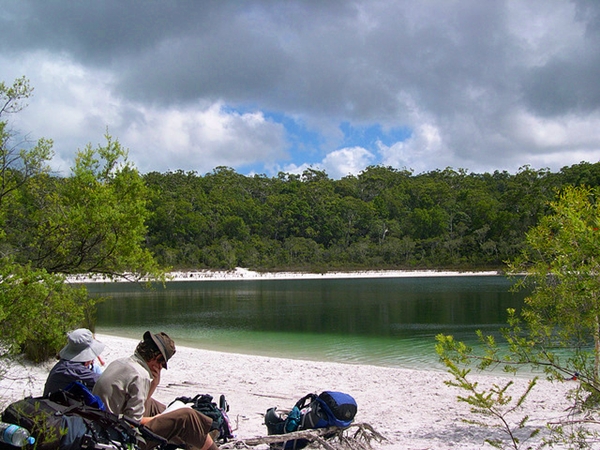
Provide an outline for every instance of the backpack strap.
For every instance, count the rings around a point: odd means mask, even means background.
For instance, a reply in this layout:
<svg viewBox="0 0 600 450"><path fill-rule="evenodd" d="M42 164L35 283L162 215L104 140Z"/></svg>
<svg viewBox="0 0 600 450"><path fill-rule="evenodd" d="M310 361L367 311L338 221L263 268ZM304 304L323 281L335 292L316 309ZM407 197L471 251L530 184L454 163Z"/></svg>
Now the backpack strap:
<svg viewBox="0 0 600 450"><path fill-rule="evenodd" d="M118 430L122 433L126 434L133 442L141 440L145 443L149 440L159 443L159 446L164 446L169 441L163 437L158 435L137 421L126 416L114 414L108 411L99 410L93 407L89 407L85 405L77 407L71 407L68 409L70 413L74 413L88 420L109 426L114 428L118 426Z"/></svg>
<svg viewBox="0 0 600 450"><path fill-rule="evenodd" d="M213 403L213 398L211 395L207 394L199 394L194 397L193 402L195 406L197 406L203 404L209 404Z"/></svg>
<svg viewBox="0 0 600 450"><path fill-rule="evenodd" d="M68 385L64 390L70 396L78 400L82 401L85 405L95 407L101 410L107 410L103 402L99 396L93 394L91 390L81 382L75 381Z"/></svg>
<svg viewBox="0 0 600 450"><path fill-rule="evenodd" d="M318 397L315 393L310 393L299 399L295 405L299 409L301 410L307 406Z"/></svg>
<svg viewBox="0 0 600 450"><path fill-rule="evenodd" d="M149 429L145 426L138 423L137 428L141 434L143 439L146 441L150 440L151 441L159 442L159 447L163 447L169 443L167 439L155 433ZM123 418L129 422L130 420L133 421L133 419L129 419L125 417Z"/></svg>
<svg viewBox="0 0 600 450"><path fill-rule="evenodd" d="M129 417L123 415L119 415L118 418L119 420L128 425L134 430L138 430L144 440L148 439L152 441L159 442L159 447L165 446L168 442L167 439L155 433L142 424L138 421Z"/></svg>

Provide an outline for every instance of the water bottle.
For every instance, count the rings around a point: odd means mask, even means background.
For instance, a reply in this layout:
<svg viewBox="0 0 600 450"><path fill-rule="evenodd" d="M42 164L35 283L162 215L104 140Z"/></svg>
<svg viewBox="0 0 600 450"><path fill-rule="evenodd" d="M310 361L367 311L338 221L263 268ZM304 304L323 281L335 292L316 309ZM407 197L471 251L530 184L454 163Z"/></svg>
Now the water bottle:
<svg viewBox="0 0 600 450"><path fill-rule="evenodd" d="M0 422L0 431L1 441L8 444L19 447L22 447L28 444L32 445L35 441L34 437L30 436L28 430L20 426L3 422Z"/></svg>

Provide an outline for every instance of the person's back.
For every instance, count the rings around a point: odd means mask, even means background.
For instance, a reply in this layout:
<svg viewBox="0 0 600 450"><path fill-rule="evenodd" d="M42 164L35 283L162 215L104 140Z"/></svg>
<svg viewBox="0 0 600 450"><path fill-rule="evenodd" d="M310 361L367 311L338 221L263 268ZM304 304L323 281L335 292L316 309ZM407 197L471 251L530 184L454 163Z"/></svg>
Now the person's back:
<svg viewBox="0 0 600 450"><path fill-rule="evenodd" d="M141 422L145 409L145 404L150 387L151 381L149 375L149 369L144 360L136 354L132 356L118 359L112 362L107 366L94 386L93 393L101 398L108 410L113 413L119 415L123 415Z"/></svg>
<svg viewBox="0 0 600 450"><path fill-rule="evenodd" d="M65 389L70 384L76 381L80 382L90 389L92 389L100 375L92 369L94 361L101 353L105 347L102 343L94 339L92 332L87 329L77 329L68 334L66 346L59 353L60 359L51 370L45 383L43 395L46 396L53 392Z"/></svg>
<svg viewBox="0 0 600 450"><path fill-rule="evenodd" d="M184 408L164 413L165 406L151 397L160 380L160 371L167 368L167 362L175 352L175 344L166 333L151 334L148 330L131 357L118 359L108 365L94 386L93 393L101 398L109 411L115 414L121 414L140 423L156 434L179 446L184 446L189 449L206 450L216 450L217 448L209 434L212 423L212 419L190 408ZM149 441L143 450L151 449L159 443Z"/></svg>
<svg viewBox="0 0 600 450"><path fill-rule="evenodd" d="M51 370L45 384L43 395L47 396L51 393L63 390L76 381L80 382L91 390L100 376L83 363L70 361L71 360L60 359Z"/></svg>

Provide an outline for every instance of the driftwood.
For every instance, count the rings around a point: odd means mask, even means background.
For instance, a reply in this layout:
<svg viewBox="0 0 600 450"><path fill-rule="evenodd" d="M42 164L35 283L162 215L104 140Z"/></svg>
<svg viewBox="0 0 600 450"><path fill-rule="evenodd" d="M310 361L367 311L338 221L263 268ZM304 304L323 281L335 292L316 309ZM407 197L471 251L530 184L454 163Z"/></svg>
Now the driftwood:
<svg viewBox="0 0 600 450"><path fill-rule="evenodd" d="M268 444L273 448L283 448L285 442L301 439L309 441L312 448L323 448L327 450L372 450L371 441L383 442L387 439L375 430L372 426L366 423L360 423L358 424L353 424L346 428L333 427L305 430L288 433L281 435L272 435L243 439L230 440L226 443L219 446L220 449L238 449L251 448L263 444Z"/></svg>

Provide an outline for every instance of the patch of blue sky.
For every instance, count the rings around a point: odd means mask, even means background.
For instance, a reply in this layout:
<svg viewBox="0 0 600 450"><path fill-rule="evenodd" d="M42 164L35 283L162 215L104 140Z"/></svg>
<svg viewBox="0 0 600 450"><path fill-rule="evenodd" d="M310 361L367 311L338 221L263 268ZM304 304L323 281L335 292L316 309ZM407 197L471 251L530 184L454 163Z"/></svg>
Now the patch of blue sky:
<svg viewBox="0 0 600 450"><path fill-rule="evenodd" d="M377 154L378 142L388 146L407 140L412 136L412 129L408 127L401 127L383 128L379 123L366 126L355 126L346 121L340 124L339 129L344 134L336 148L326 150L331 151L349 147L360 147ZM324 146L326 139L318 132L310 129L302 122L280 113L269 112L264 114L267 119L283 125L286 131L286 137L290 145L290 153L295 164L300 164L307 161L296 159L301 158L323 156Z"/></svg>
<svg viewBox="0 0 600 450"><path fill-rule="evenodd" d="M372 152L376 152L377 148L377 143L380 142L386 146L391 146L399 142L403 142L411 137L413 131L408 127L396 127L383 129L380 124L375 124L367 126L354 126L348 122L342 122L339 129L343 132L344 140L342 147L361 147Z"/></svg>
<svg viewBox="0 0 600 450"><path fill-rule="evenodd" d="M324 137L317 131L312 130L307 127L304 122L280 112L260 110L266 121L282 125L285 131L285 136L288 146L286 149L289 157L287 160L278 162L284 165L293 164L300 166L308 162L310 164L312 160L322 158L322 147L325 142ZM254 105L224 105L220 108L223 112L228 114L235 113L241 115L247 113L255 112L259 109ZM267 162L249 164L244 166L244 170L249 170L255 173L263 173Z"/></svg>
<svg viewBox="0 0 600 450"><path fill-rule="evenodd" d="M366 126L356 126L346 121L340 123L339 128L342 133L342 138L338 143L336 148L325 149L328 140L319 132L309 128L303 121L280 112L262 110L265 120L280 124L284 127L288 144L287 152L288 156L287 160L274 162L277 167L281 167L292 165L299 167L305 164L314 164L319 165L326 153L336 150L351 147L361 147L377 155L379 142L386 146L391 146L396 143L405 141L411 137L413 131L408 127L399 127L385 128L378 124L373 124ZM249 173L264 174L275 166L264 161L245 165L243 171ZM250 107L238 107L224 106L223 110L227 112L235 112L241 114L252 111L257 109Z"/></svg>
<svg viewBox="0 0 600 450"><path fill-rule="evenodd" d="M292 118L281 113L269 112L264 114L265 118L274 122L282 124L286 131L286 137L294 153L297 152L313 154L319 152L323 143L325 141L321 134L306 127L305 123L303 121Z"/></svg>
<svg viewBox="0 0 600 450"><path fill-rule="evenodd" d="M281 124L285 130L285 138L287 142L287 146L286 150L288 157L285 161L278 161L277 167L282 170L286 167L295 167L299 168L306 165L313 166L318 166L324 157L323 150L326 140L323 135L319 132L309 128L303 121L278 112L263 112L266 119L275 123Z"/></svg>

